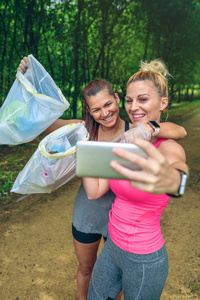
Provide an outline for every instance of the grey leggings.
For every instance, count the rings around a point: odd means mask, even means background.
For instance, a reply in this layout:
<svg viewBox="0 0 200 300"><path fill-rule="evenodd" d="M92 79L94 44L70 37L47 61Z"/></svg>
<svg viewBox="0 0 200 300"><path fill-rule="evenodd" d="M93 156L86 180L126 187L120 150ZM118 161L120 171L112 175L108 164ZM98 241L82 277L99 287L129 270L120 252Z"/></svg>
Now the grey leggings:
<svg viewBox="0 0 200 300"><path fill-rule="evenodd" d="M140 255L127 252L118 247L108 238L98 258L93 271L87 300L111 300L116 298L121 289L123 289L124 300L159 300L168 274L168 258L165 244L159 251L145 255Z"/></svg>

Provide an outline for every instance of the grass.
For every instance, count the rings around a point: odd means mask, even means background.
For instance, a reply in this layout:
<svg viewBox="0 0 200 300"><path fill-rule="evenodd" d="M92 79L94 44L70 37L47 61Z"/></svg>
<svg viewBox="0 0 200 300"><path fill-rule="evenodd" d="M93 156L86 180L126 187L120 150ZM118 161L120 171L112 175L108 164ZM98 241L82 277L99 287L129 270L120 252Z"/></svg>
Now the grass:
<svg viewBox="0 0 200 300"><path fill-rule="evenodd" d="M41 135L32 142L16 146L0 146L0 206L0 210L4 210L11 205L17 201L20 197L20 195L14 193L10 193L10 191L16 178L19 173L23 168L37 148L39 142L45 135L44 133ZM178 123L185 119L192 113L200 107L200 100L192 102L182 102L178 104L173 103L169 112L168 120L173 122ZM120 114L122 118L126 119L128 118L124 109L120 109ZM36 199L38 197L35 195Z"/></svg>
<svg viewBox="0 0 200 300"><path fill-rule="evenodd" d="M43 135L30 143L14 146L1 146L0 150L0 210L5 209L13 203L19 198L18 194L11 193L10 191L18 174L23 168L37 148L38 146L39 139L41 139Z"/></svg>
<svg viewBox="0 0 200 300"><path fill-rule="evenodd" d="M200 100L195 100L197 101L189 102L185 101L185 102L176 103L172 103L171 109L169 111L169 115L168 119L171 121L175 122L178 121L182 121L188 118L192 112L193 113L198 108L200 108Z"/></svg>
<svg viewBox="0 0 200 300"><path fill-rule="evenodd" d="M198 295L200 298L200 283L198 282L199 283L194 282L195 283L191 283L189 286L190 290L191 290L192 294Z"/></svg>

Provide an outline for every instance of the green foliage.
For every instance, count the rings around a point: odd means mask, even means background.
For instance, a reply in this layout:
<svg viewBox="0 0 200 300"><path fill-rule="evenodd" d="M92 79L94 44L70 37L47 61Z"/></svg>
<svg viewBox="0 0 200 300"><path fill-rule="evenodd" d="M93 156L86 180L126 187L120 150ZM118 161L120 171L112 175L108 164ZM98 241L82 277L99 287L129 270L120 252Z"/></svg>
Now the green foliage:
<svg viewBox="0 0 200 300"><path fill-rule="evenodd" d="M138 68L141 60L150 60L160 57L166 62L173 77L170 84L170 90L172 97L177 94L177 102L185 100L185 92L192 102L196 91L199 97L199 82L200 64L199 60L200 44L200 29L199 22L200 6L198 0L189 1L185 0L133 0L116 0L112 1L106 0L78 0L74 1L33 0L12 0L8 1L2 0L0 6L0 38L1 42L0 55L0 104L2 104L15 78L16 69L23 55L33 54L42 64L52 76L71 105L67 113L67 117L74 118L81 115L80 104L82 89L88 81L94 78L101 77L108 79L123 99L127 80Z"/></svg>
<svg viewBox="0 0 200 300"><path fill-rule="evenodd" d="M162 120L165 121L167 117L168 122L169 121L173 121L172 122L178 123L183 120L188 118L191 114L192 113L198 109L200 109L200 100L195 100L197 101L189 102L185 101L180 103L172 102L171 108L169 109L168 114L163 115Z"/></svg>
<svg viewBox="0 0 200 300"><path fill-rule="evenodd" d="M194 294L200 296L200 284L197 279L197 282L195 282L189 285L189 287L193 295Z"/></svg>
<svg viewBox="0 0 200 300"><path fill-rule="evenodd" d="M11 189L16 178L18 174L23 168L37 147L37 143L36 142L32 142L32 143L15 146L11 147L7 146L0 146L0 197L1 201L0 202L0 208L5 207L11 203L16 197L19 197L19 195L11 193L10 192Z"/></svg>

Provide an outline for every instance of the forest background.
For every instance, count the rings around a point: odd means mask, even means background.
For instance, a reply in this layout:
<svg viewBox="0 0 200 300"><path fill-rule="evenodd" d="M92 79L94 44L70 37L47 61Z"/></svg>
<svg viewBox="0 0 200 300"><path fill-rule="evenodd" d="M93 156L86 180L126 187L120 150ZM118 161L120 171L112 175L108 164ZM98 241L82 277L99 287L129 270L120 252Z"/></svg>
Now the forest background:
<svg viewBox="0 0 200 300"><path fill-rule="evenodd" d="M170 97L173 102L192 101L199 99L200 89L199 81L200 73L200 0L133 0L67 0L63 1L39 0L2 0L0 6L0 105L2 105L15 78L17 67L22 57L32 54L36 57L51 75L70 103L70 107L62 117L69 118L80 118L82 114L82 104L81 100L82 90L86 83L95 78L105 78L109 80L120 95L122 108L124 105L123 98L127 81L132 74L137 71L141 60L149 61L156 58L164 59L172 76L170 80Z"/></svg>
<svg viewBox="0 0 200 300"><path fill-rule="evenodd" d="M169 81L170 97L171 101L170 112L168 120L177 123L200 105L200 0L194 0L137 0L133 1L127 0L67 0L63 1L37 0L2 0L0 4L0 107L4 101L15 79L16 71L20 61L23 57L32 54L37 58L51 75L69 102L71 107L63 114L63 118L83 118L82 95L82 90L86 83L95 78L105 78L109 80L120 95L121 105L120 113L123 118L127 118L124 108L124 95L128 78L137 71L141 60L148 61L157 58L163 59L167 65L172 76ZM43 134L31 143L19 145L18 147L3 149L4 145L0 147L1 151L0 156L0 179L0 210L4 209L18 199L17 195L9 192L16 177L37 147Z"/></svg>
<svg viewBox="0 0 200 300"><path fill-rule="evenodd" d="M124 104L124 96L127 80L138 69L141 60L163 59L172 75L169 84L171 102L169 120L177 123L200 111L200 0L194 0L86 0L56 0L1 0L0 5L0 106L2 105L15 79L16 71L22 57L31 54L45 67L70 103L70 108L64 113L63 118L82 118L82 90L87 82L95 78L105 78L109 80L120 95L123 116L125 119ZM1 240L5 234L5 241L1 243L1 256L4 260L3 269L0 273L3 280L2 288L6 296L10 295L15 298L24 293L33 299L31 293L46 293L50 298L53 292L57 294L57 299L62 299L65 291L66 278L65 273L58 282L57 264L51 262L58 258L57 251L63 253L63 237L66 233L61 230L66 219L64 204L61 200L76 192L76 181L64 186L50 194L25 195L21 196L10 191L16 177L37 148L40 140L44 137L44 133L31 142L13 147L0 146L0 208ZM190 143L186 142L190 171L187 196L171 207L163 222L163 226L167 233L167 242L171 251L170 257L173 268L164 299L200 299L199 270L199 257L197 244L199 235L198 218L197 200L199 196L199 146L197 137L199 132L198 120L189 131ZM76 293L75 272L76 257L66 257L65 263L73 288L69 285L70 293ZM39 285L33 279L41 276L41 270L36 263L36 271L30 272L30 249L38 257L33 260L46 269ZM40 222L33 218L33 227L41 223L41 227L30 233L30 221L34 211ZM43 208L50 208L55 202L62 208L55 211L54 217ZM34 245L41 251L41 241L44 241L44 253L48 249L48 255L42 255L30 247ZM61 244L50 240L48 245L46 239L55 227L55 234L52 239L60 238ZM64 240L70 242L67 253L73 253L70 229L69 237ZM44 209L44 215L51 217L43 225L41 213ZM25 248L24 241L34 242ZM71 227L71 210L67 219ZM58 218L59 212L64 212L63 218ZM55 281L60 284L55 291ZM69 270L69 259L73 267ZM56 249L51 249L52 245L56 245ZM60 268L64 268L62 259ZM73 206L72 196L69 200ZM22 226L18 221L22 219ZM51 231L48 224L52 224ZM70 296L66 299L75 299ZM12 248L9 253L8 246Z"/></svg>

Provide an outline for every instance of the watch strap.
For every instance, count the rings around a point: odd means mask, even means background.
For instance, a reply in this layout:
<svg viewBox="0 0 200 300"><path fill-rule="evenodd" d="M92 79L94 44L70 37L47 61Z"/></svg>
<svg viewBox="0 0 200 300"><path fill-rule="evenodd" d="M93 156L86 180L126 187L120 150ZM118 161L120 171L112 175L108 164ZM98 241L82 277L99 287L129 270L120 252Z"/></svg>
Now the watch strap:
<svg viewBox="0 0 200 300"><path fill-rule="evenodd" d="M157 135L160 131L160 127L158 123L154 121L148 121L147 124L149 124L152 128L154 131L152 135L151 134L152 137Z"/></svg>
<svg viewBox="0 0 200 300"><path fill-rule="evenodd" d="M181 178L180 184L177 195L173 194L166 194L169 195L170 197L174 197L176 198L180 197L184 194L187 180L187 175L183 170L177 169L176 170L180 172Z"/></svg>

